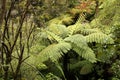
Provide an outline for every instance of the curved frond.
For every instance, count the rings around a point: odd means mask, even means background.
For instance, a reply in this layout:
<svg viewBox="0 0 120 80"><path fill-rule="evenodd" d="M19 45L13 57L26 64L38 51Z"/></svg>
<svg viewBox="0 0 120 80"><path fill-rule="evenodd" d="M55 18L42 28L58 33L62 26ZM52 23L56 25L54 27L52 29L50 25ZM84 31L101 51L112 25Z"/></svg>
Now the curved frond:
<svg viewBox="0 0 120 80"><path fill-rule="evenodd" d="M86 40L86 41L91 43L94 42L104 44L113 44L114 42L114 40L109 36L105 34L101 33L92 33L92 34L85 36Z"/></svg>
<svg viewBox="0 0 120 80"><path fill-rule="evenodd" d="M92 29L82 29L76 32L86 35L93 33L97 33L101 31L100 30L96 28Z"/></svg>
<svg viewBox="0 0 120 80"><path fill-rule="evenodd" d="M75 34L77 35L70 36L64 39L64 40L75 44L79 47L83 47L88 45L87 44L84 36L80 34Z"/></svg>
<svg viewBox="0 0 120 80"><path fill-rule="evenodd" d="M84 34L88 33L87 34L89 33L98 32L98 29L91 29L89 24L87 23L77 23L73 25L67 27L68 30L70 35L78 33Z"/></svg>
<svg viewBox="0 0 120 80"><path fill-rule="evenodd" d="M58 42L60 42L64 40L59 36L53 33L54 32L46 31L48 35L48 37L51 41L53 39L57 41Z"/></svg>
<svg viewBox="0 0 120 80"><path fill-rule="evenodd" d="M62 18L61 22L62 20L62 24L67 25L71 25L69 24L73 23L73 18L72 20L73 17L72 16L67 14L68 15L62 15L61 19Z"/></svg>
<svg viewBox="0 0 120 80"><path fill-rule="evenodd" d="M93 50L92 50L89 48L83 35L77 34L72 36L71 36L64 39L64 40L72 43L73 49L75 52L79 54L79 56L80 56L87 60L91 62L96 62L95 54L94 54Z"/></svg>
<svg viewBox="0 0 120 80"><path fill-rule="evenodd" d="M65 25L59 24L50 24L52 25L48 26L49 31L53 32L53 33L62 37L66 37L68 35L68 31Z"/></svg>
<svg viewBox="0 0 120 80"><path fill-rule="evenodd" d="M93 63L97 61L96 57L92 49L88 47L84 48L86 47L83 48L75 47L73 49L76 53L80 54L78 55L85 59Z"/></svg>
<svg viewBox="0 0 120 80"><path fill-rule="evenodd" d="M70 35L73 35L77 30L81 29L82 24L80 23L76 23L78 24L71 25L67 27L68 30Z"/></svg>
<svg viewBox="0 0 120 80"><path fill-rule="evenodd" d="M61 42L57 44L52 44L47 47L41 51L39 55L38 54L39 61L43 62L48 60L51 59L53 61L55 61L59 59L63 54L63 53L67 53L71 48L71 45L69 43L65 42Z"/></svg>
<svg viewBox="0 0 120 80"><path fill-rule="evenodd" d="M71 25L67 27L68 32L69 30L69 35L72 35L77 28L77 26L75 25Z"/></svg>

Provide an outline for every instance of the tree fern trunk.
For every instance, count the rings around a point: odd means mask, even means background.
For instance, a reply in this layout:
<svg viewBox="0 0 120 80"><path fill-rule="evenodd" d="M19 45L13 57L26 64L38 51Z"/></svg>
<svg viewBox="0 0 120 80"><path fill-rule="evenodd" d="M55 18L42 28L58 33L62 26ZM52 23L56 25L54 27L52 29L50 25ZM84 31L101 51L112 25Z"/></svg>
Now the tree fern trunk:
<svg viewBox="0 0 120 80"><path fill-rule="evenodd" d="M69 76L68 65L68 53L64 55L63 60L63 69L66 79L69 80Z"/></svg>
<svg viewBox="0 0 120 80"><path fill-rule="evenodd" d="M64 74L66 78L66 80L76 80L74 73L69 70L69 65L70 61L69 61L71 53L72 54L74 54L72 50L71 50L66 54L64 54L63 61L63 68Z"/></svg>

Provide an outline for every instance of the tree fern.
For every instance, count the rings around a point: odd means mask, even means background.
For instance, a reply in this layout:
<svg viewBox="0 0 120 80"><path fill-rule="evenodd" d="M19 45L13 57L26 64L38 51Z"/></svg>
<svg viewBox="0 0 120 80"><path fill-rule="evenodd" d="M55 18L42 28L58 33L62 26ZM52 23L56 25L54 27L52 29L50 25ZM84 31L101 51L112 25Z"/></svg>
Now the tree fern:
<svg viewBox="0 0 120 80"><path fill-rule="evenodd" d="M93 48L90 44L88 47L88 44L94 42L99 44L97 45L109 44L113 44L114 42L114 41L109 35L110 31L110 27L105 28L105 30L102 30L101 27L103 27L108 26L106 22L107 20L109 24L110 23L109 21L110 19L111 21L111 16L108 15L110 14L113 12L111 11L109 12L111 13L107 12L106 11L105 15L98 16L95 20L92 21L95 22L90 24L87 22L83 22L86 20L81 20L80 17L78 19L76 23L72 25L66 27L66 21L69 25L72 21L71 17L67 17L66 19L66 16L60 17L49 22L48 26L46 30L46 36L48 40L52 41L49 45L40 52L37 58L39 59L36 61L42 62L49 61L49 60L54 62L52 63L56 63L56 60L57 62L59 58L63 57L64 60L65 57L65 61L67 59L65 56L64 58L64 53L68 54L68 56L66 57L69 57L75 60L77 62L71 63L70 61L70 70L72 69L73 71L76 67L78 71L79 69L80 74L87 74L91 72L93 68L93 63L97 62L97 60L102 61L102 60L104 61L103 56L102 57L99 51L98 51L100 46L95 46L99 48L95 48L93 49L97 52L93 53L95 52L89 47L90 46ZM62 73L64 76L62 69L64 66L64 61L60 61L61 64L62 62L62 67L57 64L59 69ZM100 11L100 14L104 12L105 12L103 8L101 13ZM120 14L117 14L113 19L117 17ZM69 64L69 58L68 61L65 66L68 64ZM70 54L75 54L75 57L72 57L74 56ZM104 54L105 54L105 51L101 53ZM114 2L116 0L112 0L111 3L112 1ZM108 55L110 54L108 50ZM97 22L96 24L96 20L98 20ZM101 7L104 8L105 6ZM116 15L114 14L112 14L112 15ZM109 18L106 17L109 16ZM70 51L70 52L67 51L71 50ZM104 58L108 58L106 57L104 57ZM108 1L110 0L105 0ZM77 53L77 58L76 56ZM112 9L108 9L110 10ZM49 66L48 64L47 66Z"/></svg>

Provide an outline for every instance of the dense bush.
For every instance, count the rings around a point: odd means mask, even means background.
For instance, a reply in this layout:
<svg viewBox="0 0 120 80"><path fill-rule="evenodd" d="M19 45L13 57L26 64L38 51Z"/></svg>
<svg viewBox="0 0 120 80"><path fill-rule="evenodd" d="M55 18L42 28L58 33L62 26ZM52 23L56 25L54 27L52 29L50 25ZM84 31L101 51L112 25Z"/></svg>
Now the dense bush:
<svg viewBox="0 0 120 80"><path fill-rule="evenodd" d="M120 80L120 75L119 77L120 72L119 67L120 69L120 35L119 37L120 29L120 9L119 11L120 5L120 1L118 0L62 0L64 1L56 0L24 0L26 1L18 0L13 0L9 1L3 0L0 3L1 12L0 13L0 41L1 39L0 46L0 80Z"/></svg>

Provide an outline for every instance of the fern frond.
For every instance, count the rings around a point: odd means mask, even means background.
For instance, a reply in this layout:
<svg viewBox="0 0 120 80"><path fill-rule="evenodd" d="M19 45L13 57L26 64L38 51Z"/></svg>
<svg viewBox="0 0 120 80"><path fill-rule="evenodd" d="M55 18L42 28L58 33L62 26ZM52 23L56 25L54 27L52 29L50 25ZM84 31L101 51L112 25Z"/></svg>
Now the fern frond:
<svg viewBox="0 0 120 80"><path fill-rule="evenodd" d="M86 40L86 41L91 43L94 42L104 44L113 44L114 42L114 40L109 36L105 34L101 33L92 33L92 34L85 36Z"/></svg>
<svg viewBox="0 0 120 80"><path fill-rule="evenodd" d="M62 20L62 24L67 25L71 25L69 24L73 23L73 18L72 20L73 17L72 16L67 14L68 15L62 15L61 19L62 18L61 22Z"/></svg>
<svg viewBox="0 0 120 80"><path fill-rule="evenodd" d="M41 51L39 55L38 54L39 61L43 62L48 60L51 59L53 61L55 61L59 59L63 54L63 53L67 53L71 48L71 45L69 43L65 42L61 42L57 44L52 44L47 47Z"/></svg>
<svg viewBox="0 0 120 80"><path fill-rule="evenodd" d="M92 49L88 47L84 48L74 47L73 49L76 53L80 54L78 55L85 59L93 63L97 61L96 57Z"/></svg>
<svg viewBox="0 0 120 80"><path fill-rule="evenodd" d="M51 41L53 39L57 41L58 42L60 42L64 40L59 36L53 33L54 32L46 31L47 35L48 33L48 37Z"/></svg>
<svg viewBox="0 0 120 80"><path fill-rule="evenodd" d="M75 44L79 47L82 47L87 46L86 40L85 40L84 36L80 34L75 34L77 35L73 35L66 38L64 40Z"/></svg>
<svg viewBox="0 0 120 80"><path fill-rule="evenodd" d="M77 23L73 25L67 27L68 30L70 35L78 33L85 33L98 32L98 29L91 29L89 24L87 23Z"/></svg>
<svg viewBox="0 0 120 80"><path fill-rule="evenodd" d="M69 32L70 35L72 35L78 31L87 27L89 26L84 26L84 24L78 23L76 23L76 24L68 26L67 28Z"/></svg>
<svg viewBox="0 0 120 80"><path fill-rule="evenodd" d="M47 25L49 25L49 26L53 24L62 24L61 17L62 16L58 17L57 17L53 19L48 22L47 21Z"/></svg>
<svg viewBox="0 0 120 80"><path fill-rule="evenodd" d="M59 24L50 24L52 25L48 26L48 30L52 32L57 35L61 36L62 37L66 37L68 35L68 31L65 25Z"/></svg>
<svg viewBox="0 0 120 80"><path fill-rule="evenodd" d="M94 29L82 29L78 31L76 31L76 33L80 33L84 35L93 34L91 33L96 33L100 32L100 30L96 28L92 28Z"/></svg>
<svg viewBox="0 0 120 80"><path fill-rule="evenodd" d="M64 40L72 43L73 49L75 52L79 54L79 56L80 56L87 60L91 62L96 62L95 54L94 54L93 50L92 50L89 48L83 35L77 34L72 36L71 36L64 39Z"/></svg>
<svg viewBox="0 0 120 80"><path fill-rule="evenodd" d="M72 35L74 32L78 27L75 25L70 25L72 26L68 26L67 29L69 33L69 35Z"/></svg>

